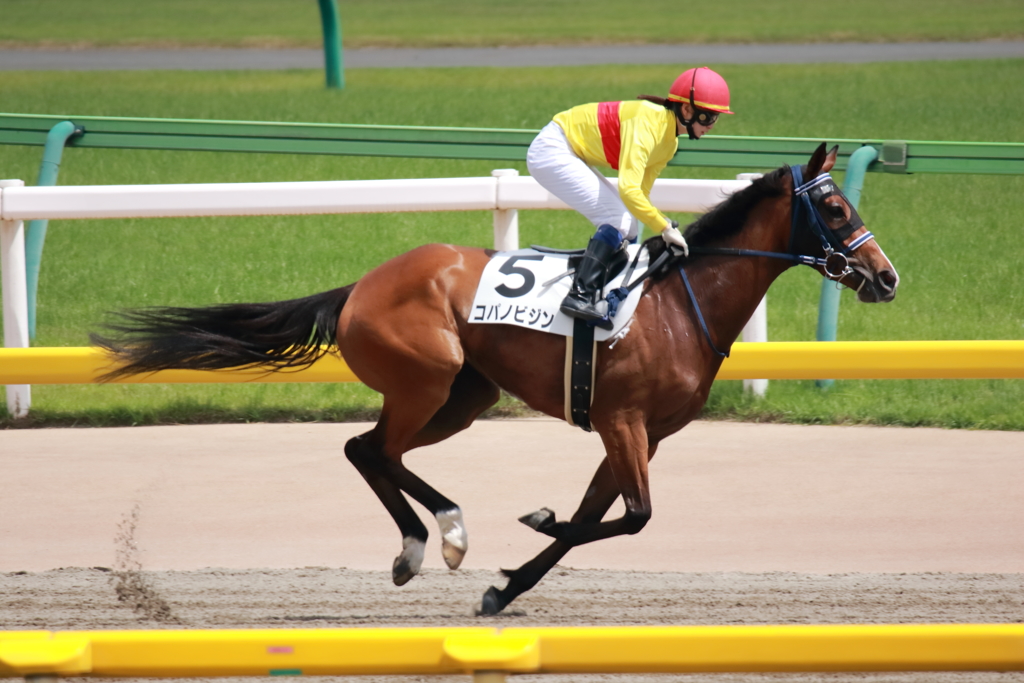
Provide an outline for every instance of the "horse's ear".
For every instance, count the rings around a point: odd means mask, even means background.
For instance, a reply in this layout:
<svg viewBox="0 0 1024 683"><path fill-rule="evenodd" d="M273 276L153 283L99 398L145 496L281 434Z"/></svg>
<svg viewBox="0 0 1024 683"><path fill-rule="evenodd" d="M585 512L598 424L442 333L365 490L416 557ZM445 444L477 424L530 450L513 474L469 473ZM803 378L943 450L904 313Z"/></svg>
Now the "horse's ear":
<svg viewBox="0 0 1024 683"><path fill-rule="evenodd" d="M805 178L808 180L815 178L823 172L823 167L826 161L826 143L822 142L816 149L806 167Z"/></svg>
<svg viewBox="0 0 1024 683"><path fill-rule="evenodd" d="M834 167L837 157L839 146L835 144L828 152L826 156L820 172L821 173L829 172ZM822 147L824 147L823 143Z"/></svg>

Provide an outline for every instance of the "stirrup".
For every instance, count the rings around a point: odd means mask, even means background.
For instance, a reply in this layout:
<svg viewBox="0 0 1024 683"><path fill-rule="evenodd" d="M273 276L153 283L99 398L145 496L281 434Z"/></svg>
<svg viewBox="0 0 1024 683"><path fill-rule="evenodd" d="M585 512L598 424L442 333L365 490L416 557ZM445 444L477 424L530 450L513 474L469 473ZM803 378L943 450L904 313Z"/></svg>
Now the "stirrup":
<svg viewBox="0 0 1024 683"><path fill-rule="evenodd" d="M578 299L570 294L564 298L560 307L560 311L566 315L572 318L583 320L588 322L601 320L607 318L606 312L601 312L599 303L587 303Z"/></svg>

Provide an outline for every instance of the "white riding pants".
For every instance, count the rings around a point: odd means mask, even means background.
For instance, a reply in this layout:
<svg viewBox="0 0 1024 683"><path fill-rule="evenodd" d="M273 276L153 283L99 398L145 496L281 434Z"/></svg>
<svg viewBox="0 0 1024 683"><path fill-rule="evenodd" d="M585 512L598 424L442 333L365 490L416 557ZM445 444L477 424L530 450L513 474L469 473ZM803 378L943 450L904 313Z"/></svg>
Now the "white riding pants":
<svg viewBox="0 0 1024 683"><path fill-rule="evenodd" d="M579 158L573 150L560 126L554 120L542 129L529 148L527 156L527 165L530 175L547 190L591 221L596 228L606 224L611 225L626 239L635 239L638 231L638 221L626 208L619 195L617 185Z"/></svg>

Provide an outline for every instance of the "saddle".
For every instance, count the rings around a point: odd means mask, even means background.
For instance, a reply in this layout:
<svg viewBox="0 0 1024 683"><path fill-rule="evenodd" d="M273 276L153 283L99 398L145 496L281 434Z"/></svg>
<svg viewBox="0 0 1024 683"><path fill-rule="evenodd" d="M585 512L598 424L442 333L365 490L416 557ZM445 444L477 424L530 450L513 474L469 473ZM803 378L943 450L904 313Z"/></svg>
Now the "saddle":
<svg viewBox="0 0 1024 683"><path fill-rule="evenodd" d="M542 253L569 255L568 263L569 269L561 276L564 277L575 272L582 259L585 249L558 249L536 245L531 245L532 250ZM601 284L602 289L623 271L629 262L629 256L623 247L614 254L609 264L604 280Z"/></svg>
<svg viewBox="0 0 1024 683"><path fill-rule="evenodd" d="M595 327L587 322L576 319L573 324L573 336L567 337L564 382L565 389L564 408L566 421L571 425L576 426L588 432L592 431L589 418L589 408L592 401L596 359ZM600 287L601 290L625 269L630 260L624 248L619 250L613 255ZM530 245L535 250L542 253L555 253L569 256L568 262L569 268L562 278L576 271L586 249L560 250L542 246Z"/></svg>
<svg viewBox="0 0 1024 683"><path fill-rule="evenodd" d="M597 350L594 324L577 319L573 323L573 335L567 338L564 378L564 414L567 422L588 432L592 431L589 416L589 409L592 402ZM624 282L624 287L609 293L610 316L614 316L614 311L629 290L639 285L641 281L660 268L671 254L671 249L665 249L640 277L632 283ZM621 249L613 255L601 287L602 291L607 283L619 275L630 262L626 249ZM586 249L561 250L535 245L530 246L538 252L568 255L569 269L560 278L575 272ZM632 265L625 279L628 280L632 274Z"/></svg>

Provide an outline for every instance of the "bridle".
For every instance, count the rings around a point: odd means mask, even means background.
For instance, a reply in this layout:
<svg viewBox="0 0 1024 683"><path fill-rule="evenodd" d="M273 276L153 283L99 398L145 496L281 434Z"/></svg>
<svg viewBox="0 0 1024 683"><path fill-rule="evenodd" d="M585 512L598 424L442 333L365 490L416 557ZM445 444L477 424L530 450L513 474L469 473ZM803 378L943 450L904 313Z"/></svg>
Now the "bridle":
<svg viewBox="0 0 1024 683"><path fill-rule="evenodd" d="M793 166L791 170L794 186L789 251L785 253L733 248L693 247L689 250L691 254L744 256L778 258L813 267L821 266L829 280L838 281L854 272L849 262L849 255L875 237L869 230L848 244L844 241L864 225L854 207L850 204L827 171L807 182L803 182L803 166ZM826 207L826 200L834 196L842 197L850 208L851 216L844 225L834 229L828 227L821 213ZM706 340L714 352L721 357L729 357L729 349L723 352L717 348L713 341L684 268L679 268L681 276ZM820 241L825 258L795 253L795 243L803 225Z"/></svg>
<svg viewBox="0 0 1024 683"><path fill-rule="evenodd" d="M788 252L778 252L722 247L689 247L689 255L709 255L777 258L812 267L821 266L829 280L838 281L855 271L850 265L849 255L875 237L869 230L848 244L844 243L854 232L864 227L864 223L828 172L822 173L810 181L803 183L803 166L790 167L794 187L793 192L791 228ZM684 255L677 247L669 245L648 267L646 271L634 281L609 292L607 298L609 305L607 319L613 317L621 301L647 277L658 270L671 258ZM844 224L835 229L828 227L821 213L826 208L826 200L834 196L842 197L850 210L850 217ZM712 350L720 357L729 357L729 349L723 352L714 344L684 267L680 266L679 271L704 336ZM820 242L825 257L818 257L796 253L795 244L803 226L808 229ZM623 277L623 283L628 282L639 258L639 251Z"/></svg>

